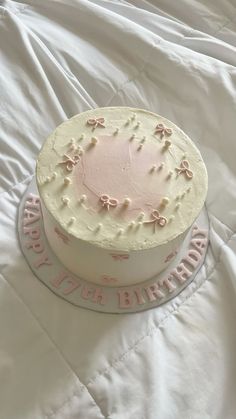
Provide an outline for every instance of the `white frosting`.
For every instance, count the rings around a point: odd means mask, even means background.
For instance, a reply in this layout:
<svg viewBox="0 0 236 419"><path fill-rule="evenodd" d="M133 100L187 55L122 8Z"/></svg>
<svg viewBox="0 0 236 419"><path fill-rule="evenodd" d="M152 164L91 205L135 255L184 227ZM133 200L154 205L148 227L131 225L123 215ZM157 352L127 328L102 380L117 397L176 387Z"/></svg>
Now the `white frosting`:
<svg viewBox="0 0 236 419"><path fill-rule="evenodd" d="M47 139L39 155L37 163L37 183L42 202L46 233L53 249L67 267L74 272L93 282L101 283L102 272L116 278L119 284L133 283L148 278L164 268L166 256L178 247L203 207L207 191L207 172L199 151L185 133L167 119L150 112L133 108L119 107L121 108L100 108L79 114L59 126ZM121 251L129 254L130 258L119 264L115 263L109 255L111 251ZM65 246L54 232L55 226L70 236L70 246ZM79 253L83 259L82 263L78 262ZM85 255L88 250L90 257Z"/></svg>

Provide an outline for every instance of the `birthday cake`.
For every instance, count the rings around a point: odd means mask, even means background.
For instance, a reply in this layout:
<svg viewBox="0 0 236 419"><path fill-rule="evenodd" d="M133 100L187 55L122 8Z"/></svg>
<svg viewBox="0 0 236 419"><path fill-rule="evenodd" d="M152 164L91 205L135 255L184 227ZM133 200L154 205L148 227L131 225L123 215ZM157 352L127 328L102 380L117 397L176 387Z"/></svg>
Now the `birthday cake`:
<svg viewBox="0 0 236 419"><path fill-rule="evenodd" d="M36 178L41 204L45 234L52 250L65 267L75 275L96 284L112 286L126 286L140 283L153 277L165 269L178 253L188 232L203 208L207 191L207 172L200 153L188 136L172 122L154 113L140 109L124 107L110 107L91 110L77 115L60 125L45 141L37 160Z"/></svg>

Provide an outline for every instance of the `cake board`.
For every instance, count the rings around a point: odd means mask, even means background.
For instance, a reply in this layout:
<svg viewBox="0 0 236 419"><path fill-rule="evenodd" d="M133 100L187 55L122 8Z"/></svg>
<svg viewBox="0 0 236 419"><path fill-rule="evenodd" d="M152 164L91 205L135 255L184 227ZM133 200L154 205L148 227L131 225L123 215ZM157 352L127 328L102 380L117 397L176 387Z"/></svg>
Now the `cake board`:
<svg viewBox="0 0 236 419"><path fill-rule="evenodd" d="M46 286L57 295L73 305L98 312L119 314L139 312L157 307L176 297L185 288L191 283L203 265L205 258L209 241L209 222L207 212L204 208L189 231L177 255L173 254L169 255L171 260L166 269L156 276L137 284L130 286L112 286L94 284L76 276L63 266L50 247L45 234L41 210L35 210L30 221L30 235L28 225L24 225L24 213L30 200L39 198L36 182L34 177L23 195L19 208L18 219L18 227L19 239L23 255L34 274Z"/></svg>

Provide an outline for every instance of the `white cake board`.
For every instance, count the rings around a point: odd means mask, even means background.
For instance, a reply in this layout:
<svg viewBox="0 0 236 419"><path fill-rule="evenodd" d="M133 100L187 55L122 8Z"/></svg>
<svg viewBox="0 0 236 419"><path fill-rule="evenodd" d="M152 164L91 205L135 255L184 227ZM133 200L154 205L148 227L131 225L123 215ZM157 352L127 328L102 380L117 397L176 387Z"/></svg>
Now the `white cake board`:
<svg viewBox="0 0 236 419"><path fill-rule="evenodd" d="M39 210L40 217L30 225L40 230L40 243L43 245L44 253L47 257L47 263L40 264L40 258L42 262L42 256L41 252L35 252L31 245L32 241L29 236L24 230L23 220L26 202L31 193L38 196L38 191L34 177L26 190L19 207L18 224L19 239L22 251L33 273L54 293L68 302L80 307L106 313L115 313L120 314L138 312L157 307L176 297L180 292L192 282L204 262L208 244L209 221L205 207L186 237L184 242L179 252L165 270L156 276L139 284L125 287L111 287L103 285L97 285L80 278L69 272L55 255L50 246L45 235L42 216ZM196 262L197 266L191 269L191 273L187 278L180 281L170 273L176 268L180 269L181 263L186 257L190 249L192 249L191 244L192 237L198 229L205 232L205 247L201 250L201 254L198 261ZM169 281L167 288L167 278ZM189 265L185 266L190 269Z"/></svg>

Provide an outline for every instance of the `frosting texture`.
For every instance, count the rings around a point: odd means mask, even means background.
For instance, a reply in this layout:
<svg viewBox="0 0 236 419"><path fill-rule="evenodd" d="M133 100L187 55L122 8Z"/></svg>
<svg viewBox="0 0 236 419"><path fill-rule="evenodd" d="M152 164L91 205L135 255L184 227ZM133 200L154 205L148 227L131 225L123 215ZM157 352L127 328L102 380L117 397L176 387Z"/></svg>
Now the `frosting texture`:
<svg viewBox="0 0 236 419"><path fill-rule="evenodd" d="M140 109L124 107L111 107L91 110L80 114L63 123L48 137L38 157L36 173L38 189L46 212L56 220L55 239L70 244L70 238L78 239L102 248L129 252L153 248L166 243L180 236L190 228L204 205L207 191L207 172L200 153L188 136L172 122L154 113Z"/></svg>

